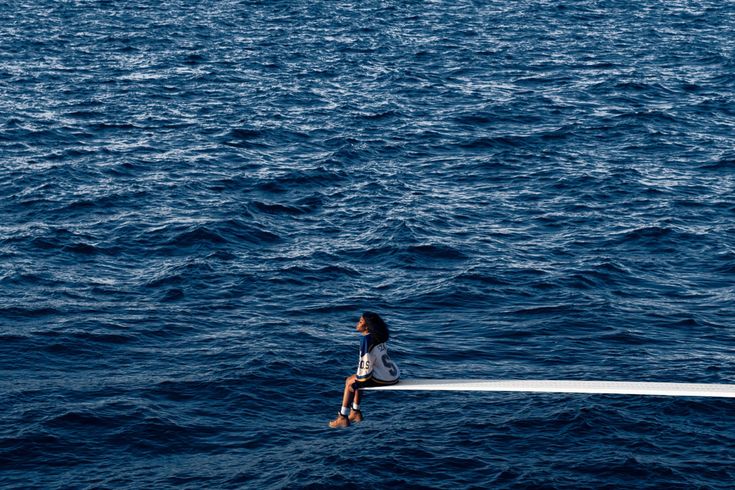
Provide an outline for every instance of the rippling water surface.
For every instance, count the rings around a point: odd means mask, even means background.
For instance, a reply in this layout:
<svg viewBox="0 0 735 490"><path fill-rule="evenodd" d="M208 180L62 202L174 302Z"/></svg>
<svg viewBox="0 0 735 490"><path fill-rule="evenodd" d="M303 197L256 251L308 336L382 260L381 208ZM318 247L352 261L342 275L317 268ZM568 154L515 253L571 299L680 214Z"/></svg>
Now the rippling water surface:
<svg viewBox="0 0 735 490"><path fill-rule="evenodd" d="M365 308L381 312L393 328L392 353L406 377L648 380L734 383L735 371L735 8L731 2L709 0L625 1L326 2L322 1L9 1L0 6L0 393L0 485L11 488L263 488L340 486L462 488L730 488L735 478L735 403L723 399L471 393L370 393L365 397L365 423L339 432L325 426L338 408L342 379L354 370L358 340L351 327Z"/></svg>

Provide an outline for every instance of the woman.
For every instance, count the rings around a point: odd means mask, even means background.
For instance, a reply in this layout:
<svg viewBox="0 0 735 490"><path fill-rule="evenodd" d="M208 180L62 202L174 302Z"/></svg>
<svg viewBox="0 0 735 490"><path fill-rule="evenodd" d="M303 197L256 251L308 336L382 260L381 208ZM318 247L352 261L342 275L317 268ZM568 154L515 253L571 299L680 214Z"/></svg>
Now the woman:
<svg viewBox="0 0 735 490"><path fill-rule="evenodd" d="M398 382L400 374L398 366L392 362L388 354L386 344L389 338L389 330L386 324L377 313L370 312L364 312L355 328L362 336L361 340L357 373L346 378L341 409L336 419L328 423L331 428L348 427L351 422L355 423L363 421L363 415L359 408L361 393L360 388L373 386L390 385Z"/></svg>

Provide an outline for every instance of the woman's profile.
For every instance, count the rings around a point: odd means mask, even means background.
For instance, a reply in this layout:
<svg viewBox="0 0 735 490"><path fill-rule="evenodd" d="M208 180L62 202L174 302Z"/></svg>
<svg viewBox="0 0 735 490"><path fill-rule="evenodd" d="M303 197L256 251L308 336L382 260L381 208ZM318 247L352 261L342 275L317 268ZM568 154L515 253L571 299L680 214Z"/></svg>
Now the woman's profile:
<svg viewBox="0 0 735 490"><path fill-rule="evenodd" d="M336 419L328 423L331 428L346 427L353 423L361 422L364 418L360 409L361 388L365 387L396 384L399 380L400 372L399 368L389 357L386 344L390 337L388 327L381 317L376 313L365 311L354 329L362 335L360 345L357 373L346 378L341 408Z"/></svg>

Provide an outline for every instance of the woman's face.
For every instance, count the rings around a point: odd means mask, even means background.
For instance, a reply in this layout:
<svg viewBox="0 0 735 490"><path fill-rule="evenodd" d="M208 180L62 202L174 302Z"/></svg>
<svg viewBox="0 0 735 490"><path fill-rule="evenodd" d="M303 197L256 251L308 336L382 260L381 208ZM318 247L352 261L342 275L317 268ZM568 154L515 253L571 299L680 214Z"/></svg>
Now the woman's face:
<svg viewBox="0 0 735 490"><path fill-rule="evenodd" d="M361 333L363 333L367 332L367 325L363 317L360 317L360 319L357 324L355 328L355 330Z"/></svg>

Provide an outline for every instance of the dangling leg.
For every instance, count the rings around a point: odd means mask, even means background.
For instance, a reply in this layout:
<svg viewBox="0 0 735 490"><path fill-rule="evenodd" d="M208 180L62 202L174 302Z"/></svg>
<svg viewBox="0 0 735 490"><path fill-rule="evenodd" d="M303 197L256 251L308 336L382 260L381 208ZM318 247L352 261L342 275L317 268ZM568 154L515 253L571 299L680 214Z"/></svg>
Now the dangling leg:
<svg viewBox="0 0 735 490"><path fill-rule="evenodd" d="M354 390L354 395L353 397L351 411L349 417L349 421L352 423L358 423L363 420L363 416L360 410L360 400L363 394L361 390L357 389L358 390Z"/></svg>
<svg viewBox="0 0 735 490"><path fill-rule="evenodd" d="M345 379L345 385L343 394L342 405L338 417L334 420L329 422L329 426L333 428L350 426L348 417L350 404L353 398L355 391L352 385L353 385L357 376L353 375Z"/></svg>
<svg viewBox="0 0 735 490"><path fill-rule="evenodd" d="M354 390L353 385L356 380L356 375L352 375L345 379L345 386L343 394L342 405L342 409L346 409L349 410L350 404L354 396L357 396L358 391Z"/></svg>

